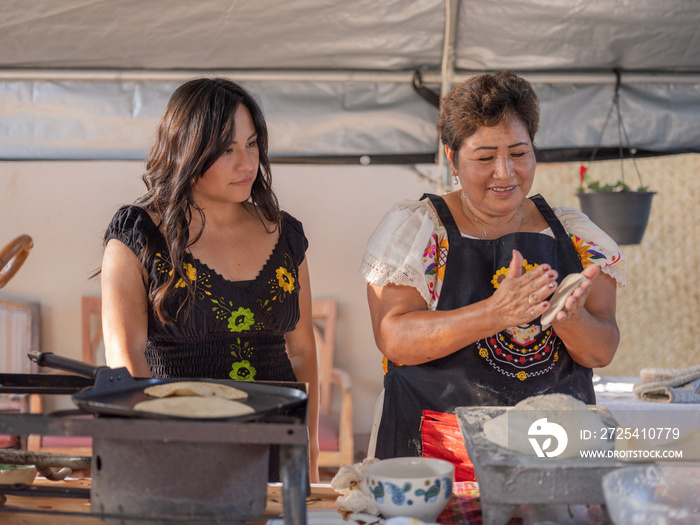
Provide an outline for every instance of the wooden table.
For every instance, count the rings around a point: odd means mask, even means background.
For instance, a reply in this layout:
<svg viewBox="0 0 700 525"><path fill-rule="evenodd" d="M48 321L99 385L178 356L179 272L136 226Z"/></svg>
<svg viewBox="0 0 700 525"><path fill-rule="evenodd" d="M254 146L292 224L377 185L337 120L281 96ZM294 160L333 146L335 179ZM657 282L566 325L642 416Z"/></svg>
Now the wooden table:
<svg viewBox="0 0 700 525"><path fill-rule="evenodd" d="M4 525L105 525L105 521L90 515L90 499L25 497L8 495L5 507L18 512L0 512L0 522ZM601 508L594 506L564 504L555 506L529 505L521 508L520 517L512 518L507 525L530 525L547 521L557 523L571 523L595 525L607 524ZM457 482L454 486L454 495L437 521L444 525L483 525L479 489L475 482ZM335 509L337 494L328 484L320 484L311 486L311 494L306 500L307 509L311 511ZM267 506L262 519L249 521L247 525L266 525L267 519L280 516L283 510L281 485L277 484L268 485ZM86 488L90 487L90 479L77 479L56 483L40 478L34 483L40 485L53 485ZM575 520L571 520L572 511L575 515Z"/></svg>
<svg viewBox="0 0 700 525"><path fill-rule="evenodd" d="M16 496L8 495L4 507L6 511L0 511L0 524L9 525L105 525L104 521L90 514L90 503L89 499L55 497L55 498L44 497ZM334 509L337 493L327 484L313 484L311 488L311 495L306 499L307 509ZM263 516L275 517L282 514L282 495L281 484L270 484L268 488L267 505ZM60 482L52 482L39 477L34 485L90 488L90 479L72 479ZM268 519L250 521L248 525L264 525ZM10 509L14 512L6 512Z"/></svg>

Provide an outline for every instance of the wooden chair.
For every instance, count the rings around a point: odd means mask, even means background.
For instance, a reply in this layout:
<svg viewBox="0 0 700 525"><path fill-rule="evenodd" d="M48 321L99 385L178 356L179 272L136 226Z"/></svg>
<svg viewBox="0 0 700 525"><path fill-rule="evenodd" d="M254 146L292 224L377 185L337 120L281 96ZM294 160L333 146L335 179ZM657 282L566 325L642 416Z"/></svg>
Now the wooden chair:
<svg viewBox="0 0 700 525"><path fill-rule="evenodd" d="M33 247L33 240L28 234L23 234L4 245L0 250L0 288L4 287L17 272L23 264L31 251Z"/></svg>
<svg viewBox="0 0 700 525"><path fill-rule="evenodd" d="M333 299L314 299L312 307L312 317L319 361L319 394L320 400L319 423L319 467L339 467L345 464L350 465L354 463L353 419L351 378L347 372L334 367L334 357L337 319L337 301ZM339 398L335 401L333 397L334 392L339 392Z"/></svg>
<svg viewBox="0 0 700 525"><path fill-rule="evenodd" d="M0 299L0 370L4 373L37 373L37 365L27 358L27 353L31 351L39 351L40 317L40 305L36 302L13 301ZM31 412L31 396L22 394L0 394L0 412ZM18 448L24 446L18 436L2 434L0 438L0 448Z"/></svg>
<svg viewBox="0 0 700 525"><path fill-rule="evenodd" d="M96 366L104 363L104 356L102 338L101 309L101 297L82 296L81 303L82 361ZM30 435L27 446L28 450L49 452L66 453L74 455L91 455L92 439L87 436L47 436ZM35 413L43 413L43 405L40 396L33 396L31 411ZM78 417L93 417L87 415Z"/></svg>
<svg viewBox="0 0 700 525"><path fill-rule="evenodd" d="M82 296L81 300L82 330L82 361L98 366L105 364L104 356L102 324L101 317L102 312L101 307L101 297Z"/></svg>

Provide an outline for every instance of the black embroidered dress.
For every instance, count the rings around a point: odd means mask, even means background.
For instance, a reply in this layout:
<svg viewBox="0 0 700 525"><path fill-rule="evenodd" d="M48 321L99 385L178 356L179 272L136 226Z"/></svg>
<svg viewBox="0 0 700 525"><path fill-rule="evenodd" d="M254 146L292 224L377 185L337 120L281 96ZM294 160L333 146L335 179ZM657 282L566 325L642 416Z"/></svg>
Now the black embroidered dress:
<svg viewBox="0 0 700 525"><path fill-rule="evenodd" d="M279 241L255 280L231 282L187 253L184 263L185 273L195 286L196 298L192 308L181 310L176 323L167 325L156 319L150 304L148 312L148 336L145 355L153 377L173 377L284 381L297 381L285 349L284 334L294 329L300 317L298 296L299 292L298 267L303 262L308 244L301 223L289 214L283 213ZM164 238L146 211L138 206L124 206L116 212L105 234L105 243L111 239L118 239L138 255L148 272L147 288L151 289L165 281L172 272L172 265ZM184 282L178 282L177 291L167 304L167 309L173 318L188 292Z"/></svg>

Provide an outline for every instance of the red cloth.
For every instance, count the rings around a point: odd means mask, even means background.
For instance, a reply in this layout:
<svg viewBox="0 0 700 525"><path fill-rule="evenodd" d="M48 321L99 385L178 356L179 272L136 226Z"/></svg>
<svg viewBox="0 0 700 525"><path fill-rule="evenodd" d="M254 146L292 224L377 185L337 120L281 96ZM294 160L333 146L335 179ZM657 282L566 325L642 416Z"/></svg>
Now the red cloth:
<svg viewBox="0 0 700 525"><path fill-rule="evenodd" d="M482 511L480 501L480 495L478 484L474 482L456 482L453 487L453 493L451 498L446 507L437 519L438 523L442 525L482 525ZM520 518L512 518L508 521L508 525L522 525L524 521Z"/></svg>
<svg viewBox="0 0 700 525"><path fill-rule="evenodd" d="M455 482L470 481L476 481L474 473L473 464L469 458L465 447L456 415L427 410L423 410L421 428L422 450L423 457L436 458L448 461L455 466Z"/></svg>
<svg viewBox="0 0 700 525"><path fill-rule="evenodd" d="M0 434L0 448L14 448L18 441L17 436L11 435Z"/></svg>

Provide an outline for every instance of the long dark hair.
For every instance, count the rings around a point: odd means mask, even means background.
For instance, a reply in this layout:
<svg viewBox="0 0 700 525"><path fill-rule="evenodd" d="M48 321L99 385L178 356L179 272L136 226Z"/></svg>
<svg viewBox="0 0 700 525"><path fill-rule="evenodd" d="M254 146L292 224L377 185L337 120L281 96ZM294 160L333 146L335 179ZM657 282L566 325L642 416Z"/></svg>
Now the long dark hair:
<svg viewBox="0 0 700 525"><path fill-rule="evenodd" d="M164 115L157 129L155 142L146 164L146 172L142 177L148 191L135 203L156 214L160 220L159 227L165 238L174 270L166 282L148 290L149 296L156 317L165 323L175 322L165 309L166 301L180 279L188 286L190 300L194 297L194 286L185 274L183 263L187 248L197 241L202 231L192 240L189 235L192 210L198 210L204 227L204 214L194 201L193 194L194 185L231 144L235 130L234 116L241 103L250 111L256 130L259 155L259 166L257 176L252 186L250 200L256 212L278 227L280 220L279 204L271 185L270 162L268 156L268 130L261 109L250 93L232 81L221 78L202 78L189 81L176 89L169 101Z"/></svg>

